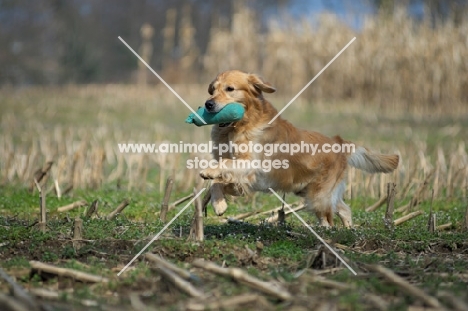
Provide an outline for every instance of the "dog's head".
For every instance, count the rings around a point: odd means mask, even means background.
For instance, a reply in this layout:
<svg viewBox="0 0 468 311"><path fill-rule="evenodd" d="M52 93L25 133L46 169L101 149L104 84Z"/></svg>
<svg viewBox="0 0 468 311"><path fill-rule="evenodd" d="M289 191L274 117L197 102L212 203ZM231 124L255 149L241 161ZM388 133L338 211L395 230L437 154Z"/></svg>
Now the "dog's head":
<svg viewBox="0 0 468 311"><path fill-rule="evenodd" d="M205 109L209 112L219 112L225 105L234 102L242 103L247 109L248 101L255 98L263 99L263 92L268 93L272 93L276 91L276 89L256 75L234 70L220 73L208 87L208 91L211 96L208 99L205 104Z"/></svg>

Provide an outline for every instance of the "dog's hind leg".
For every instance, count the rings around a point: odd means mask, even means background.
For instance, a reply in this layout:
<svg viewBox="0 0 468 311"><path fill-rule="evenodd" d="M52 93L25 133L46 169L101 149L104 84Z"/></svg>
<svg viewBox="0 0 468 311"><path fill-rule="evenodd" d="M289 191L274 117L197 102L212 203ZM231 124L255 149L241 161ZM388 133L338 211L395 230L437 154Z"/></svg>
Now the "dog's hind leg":
<svg viewBox="0 0 468 311"><path fill-rule="evenodd" d="M320 222L320 225L326 227L332 227L333 225L333 213L331 212L331 208L332 207L321 210L315 210L315 213Z"/></svg>
<svg viewBox="0 0 468 311"><path fill-rule="evenodd" d="M321 226L328 227L333 227L333 212L331 204L329 199L325 198L321 198L311 197L307 196L306 199L306 204L308 208L314 212L319 221ZM309 195L311 194L309 191Z"/></svg>
<svg viewBox="0 0 468 311"><path fill-rule="evenodd" d="M344 227L349 228L351 228L353 224L352 223L352 215L350 207L342 200L339 200L336 207L336 212L342 222Z"/></svg>
<svg viewBox="0 0 468 311"><path fill-rule="evenodd" d="M350 208L343 200L343 195L346 189L344 178L333 191L331 198L334 212L338 215L342 222L344 227L348 228L352 227L352 213Z"/></svg>

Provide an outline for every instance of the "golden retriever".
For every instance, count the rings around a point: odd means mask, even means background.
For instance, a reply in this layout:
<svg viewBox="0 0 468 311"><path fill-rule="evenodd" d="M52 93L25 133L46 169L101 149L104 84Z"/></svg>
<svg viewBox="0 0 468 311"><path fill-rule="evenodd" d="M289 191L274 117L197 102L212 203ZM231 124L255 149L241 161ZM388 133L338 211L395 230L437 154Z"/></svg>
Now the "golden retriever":
<svg viewBox="0 0 468 311"><path fill-rule="evenodd" d="M329 147L334 144L351 144L338 136L331 138L319 133L298 129L289 122L278 116L270 125L269 123L279 112L264 98L263 93L273 93L276 89L262 80L259 76L235 70L220 73L209 86L208 91L210 95L205 104L205 109L210 112L219 112L226 104L237 102L243 105L245 109L244 117L240 121L229 124L214 125L211 134L213 145L213 154L218 163L215 167L210 167L201 171L200 176L205 179L212 179L211 192L211 202L217 215L221 215L226 211L227 205L224 194L239 195L254 191L269 192L269 188L279 192L291 192L305 199L307 206L314 211L322 226L333 226L333 216L337 213L345 227L352 227L351 209L343 200L346 173L348 165L372 173L379 172L388 173L397 168L400 156L379 154L362 147L355 147L354 151L320 152L324 146ZM287 152L277 152L271 153L246 151L240 152L239 148L221 152L218 148L221 144L230 145L252 144L269 145L275 144L302 145L312 144L318 147L316 154L303 151L292 154ZM271 170L259 168L246 167L245 161L277 161Z"/></svg>

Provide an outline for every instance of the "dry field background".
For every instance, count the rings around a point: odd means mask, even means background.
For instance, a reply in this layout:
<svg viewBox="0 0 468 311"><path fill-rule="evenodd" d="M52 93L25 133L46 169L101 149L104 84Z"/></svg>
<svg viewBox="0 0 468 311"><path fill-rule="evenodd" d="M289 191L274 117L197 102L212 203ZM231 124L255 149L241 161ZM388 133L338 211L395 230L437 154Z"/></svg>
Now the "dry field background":
<svg viewBox="0 0 468 311"><path fill-rule="evenodd" d="M294 19L286 14L277 15L262 26L259 16L244 1L235 4L228 24L218 15L213 15L206 51L197 46L190 5L186 4L180 11L167 10L164 23L162 47L154 46L156 51L162 48L161 65L154 63L156 56L147 60L168 80L177 84L176 90L195 108L203 104L208 83L221 71L234 68L259 73L279 90L269 98L279 109L325 66L330 59L356 35L357 39L306 91L284 115L303 128L325 132L329 135L339 134L358 143L371 143L370 147L381 148L401 153L403 161L399 171L387 177L368 177L351 171L347 194L361 195L361 189L373 197L378 196L389 179L405 185L424 180L432 170L436 183L436 194L446 187L449 197L456 188L465 196L467 179L465 138L468 107L468 21L453 18L442 21L428 19L417 22L408 16L405 10L397 6L391 15L383 14L367 18L359 31L353 30L333 14L322 14L315 21ZM49 161L54 161L50 180L65 188L96 187L103 183L117 181L128 183L127 188L145 188L151 168L156 168L160 177L149 182L161 190L166 176L175 173L177 179L184 179L182 188L188 190L195 179L195 173L183 171L183 155L174 156L123 155L116 153L116 142L146 142L177 141L200 142L208 139L208 129L194 129L182 122L187 112L182 104L160 84L141 88L126 85L90 86L84 87L1 89L1 103L2 147L0 157L2 183L30 183L34 173ZM140 43L136 37L126 39L137 51ZM158 81L143 67L150 81ZM178 58L174 58L173 50L180 49ZM131 53L122 45L122 49L131 57ZM378 178L377 182L371 182L370 178Z"/></svg>
<svg viewBox="0 0 468 311"><path fill-rule="evenodd" d="M258 72L289 95L294 95L317 73L328 63L331 58L355 36L358 38L334 66L329 67L306 93L308 99L358 100L365 105L387 110L423 111L431 115L449 110L456 113L466 112L468 93L468 25L466 19L459 22L449 20L436 26L429 21L417 22L410 18L404 9L397 9L392 16L369 17L359 31L353 30L333 14L323 14L313 23L306 19L300 20L285 16L270 21L266 32L260 32L260 25L253 12L246 7L239 7L233 17L230 27L220 25L211 29L209 44L203 59L203 69L200 73L208 79L218 72L233 68L238 68L248 72ZM192 77L183 75L178 77L181 82ZM198 74L190 80L199 82ZM192 72L191 67L181 72Z"/></svg>
<svg viewBox="0 0 468 311"><path fill-rule="evenodd" d="M119 85L56 88L2 89L0 175L2 184L20 184L30 186L37 171L46 167L48 162L54 162L45 181L47 189L56 191L55 184L62 190L73 188L97 189L103 184L117 182L128 190L161 191L167 177L174 174L177 190L190 190L198 179L198 171L186 169L186 160L195 156L209 158L210 154L123 154L118 151L118 143L203 143L209 140L209 127L196 128L183 122L190 111L171 93L162 86L154 87L140 87ZM302 101L295 103L284 113L284 117L303 128L324 133L331 136L338 134L361 145L385 152L395 152L401 155L401 164L398 170L388 175L369 175L350 169L347 197L369 196L374 199L384 193L387 182L393 181L403 187L406 195L418 187L429 175L434 184L435 195L458 196L465 197L468 177L468 158L464 139L468 134L466 117L462 114L436 114L408 113L404 110L384 111L355 102L331 101ZM203 104L207 96L204 86L197 85L183 86L179 85L175 88L195 108ZM280 110L290 98L273 94L268 97Z"/></svg>

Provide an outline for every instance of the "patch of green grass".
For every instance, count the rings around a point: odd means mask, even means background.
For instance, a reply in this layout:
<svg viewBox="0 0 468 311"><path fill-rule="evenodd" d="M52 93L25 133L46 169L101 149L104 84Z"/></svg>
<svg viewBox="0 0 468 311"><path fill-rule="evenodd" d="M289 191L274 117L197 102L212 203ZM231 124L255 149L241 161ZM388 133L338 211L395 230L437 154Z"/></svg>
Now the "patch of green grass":
<svg viewBox="0 0 468 311"><path fill-rule="evenodd" d="M292 241L285 240L281 241L276 241L264 248L263 253L262 251L263 256L271 257L276 258L283 258L289 261L299 261L303 259L304 255L304 249L300 247Z"/></svg>
<svg viewBox="0 0 468 311"><path fill-rule="evenodd" d="M29 267L28 260L39 260L99 275L112 276L111 268L124 265L140 251L152 237L165 226L154 213L159 207L159 197L149 194L103 189L99 191L77 191L74 198L49 199L48 232L42 233L34 226L28 227L37 217L37 196L22 188L6 187L9 198L0 197L0 206L4 210L15 200L17 210L24 212L17 214L10 210L0 217L0 235L10 243L2 247L2 251L14 248L17 255L2 262L2 266L9 269ZM455 294L462 295L467 286L457 274L465 272L468 268L465 257L451 255L466 246L468 233L461 230L461 222L465 209L463 200L434 200L433 209L440 223L453 222L453 229L432 233L427 231L427 221L430 203L425 201L418 207L425 211L422 215L390 230L385 227L382 220L384 208L368 214L361 208L372 203L370 199L358 198L351 201L356 228L349 230L338 225L333 228L317 227L315 217L307 212L299 212L319 235L329 241L351 247L351 251L343 251L352 264L381 264L399 273L412 272L412 281L432 295L440 288L448 289ZM148 248L181 267L197 258L203 258L228 267L244 266L248 273L261 279L277 279L292 283L296 281L294 273L303 267L311 251L316 250L320 243L311 232L292 216L287 218L285 226L262 222L260 218L238 223L220 223L209 209L209 217L205 222L205 238L203 242L187 241L193 210L189 208L165 233ZM356 290L341 291L338 298L334 291L325 291L324 295L338 301L343 308L362 309L362 294L368 292L385 297L398 297L391 305L392 309L404 309L415 300L381 278L374 275L364 278L356 277L344 269L326 278L356 286ZM83 220L83 237L86 241L77 250L71 241L75 216L83 218L84 209L63 213L52 212L58 207L78 199L99 200L99 216ZM136 261L124 275L104 286L100 291L119 291L125 288L131 288L143 279L150 279L155 276L145 261ZM219 292L224 295L244 294L249 289L244 286L233 287L228 279L219 278ZM110 221L103 217L125 198L130 198L132 202L122 214ZM276 198L266 195L258 195L257 205L260 210L267 210L277 206ZM255 251L257 242L263 243L263 250L259 256L260 264L249 262L246 246ZM96 291L91 292L80 286L72 299L100 299ZM42 279L21 279L41 287ZM243 212L248 211L248 201L239 200ZM169 212L168 220L174 216L181 207ZM230 209L228 215L235 215L240 210ZM62 299L71 299L62 294Z"/></svg>
<svg viewBox="0 0 468 311"><path fill-rule="evenodd" d="M365 310L365 308L362 304L362 294L356 291L348 291L346 292L341 294L338 298L339 304L343 309L348 310Z"/></svg>
<svg viewBox="0 0 468 311"><path fill-rule="evenodd" d="M76 286L78 287L74 289L74 297L81 300L86 299L91 299L95 297L88 286Z"/></svg>
<svg viewBox="0 0 468 311"><path fill-rule="evenodd" d="M57 261L58 257L57 254L56 254L52 252L44 251L41 257L41 261L46 262L53 262Z"/></svg>
<svg viewBox="0 0 468 311"><path fill-rule="evenodd" d="M19 268L21 267L28 268L30 267L29 262L29 261L26 257L22 256L18 256L20 257L14 257L3 262L2 261L2 266L8 269L9 268L14 267Z"/></svg>

